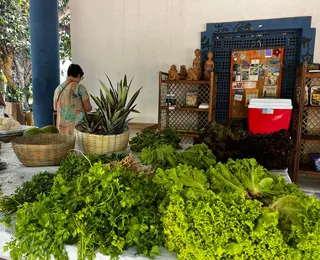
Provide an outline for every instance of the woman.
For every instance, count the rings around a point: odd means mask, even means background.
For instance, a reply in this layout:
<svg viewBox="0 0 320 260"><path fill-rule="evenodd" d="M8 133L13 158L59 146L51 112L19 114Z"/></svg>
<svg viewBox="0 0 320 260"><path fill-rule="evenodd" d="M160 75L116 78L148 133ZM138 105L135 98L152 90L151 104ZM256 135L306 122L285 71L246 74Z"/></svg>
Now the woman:
<svg viewBox="0 0 320 260"><path fill-rule="evenodd" d="M84 73L82 69L79 65L75 64L71 64L68 69L67 73L68 77L65 82L64 82L57 87L54 94L54 108L57 112L57 122L56 124L59 131L63 134L73 135L74 127L82 121L84 116L84 109L89 113L92 109L88 93L86 89L80 82L83 78Z"/></svg>

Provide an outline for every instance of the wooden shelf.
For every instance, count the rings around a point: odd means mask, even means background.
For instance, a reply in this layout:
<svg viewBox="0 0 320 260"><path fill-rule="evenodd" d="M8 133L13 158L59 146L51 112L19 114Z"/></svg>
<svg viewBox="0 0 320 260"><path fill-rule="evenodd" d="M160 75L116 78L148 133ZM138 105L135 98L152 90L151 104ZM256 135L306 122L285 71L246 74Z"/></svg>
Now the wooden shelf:
<svg viewBox="0 0 320 260"><path fill-rule="evenodd" d="M180 135L190 137L199 137L200 133L195 131L181 130L176 130L176 132Z"/></svg>
<svg viewBox="0 0 320 260"><path fill-rule="evenodd" d="M300 166L298 172L299 174L314 175L320 175L320 172L315 171L313 165L304 164L300 164Z"/></svg>
<svg viewBox="0 0 320 260"><path fill-rule="evenodd" d="M303 142L320 142L320 135L302 135L301 140Z"/></svg>
<svg viewBox="0 0 320 260"><path fill-rule="evenodd" d="M305 77L308 78L319 78L320 76L320 72L306 72L306 73Z"/></svg>
<svg viewBox="0 0 320 260"><path fill-rule="evenodd" d="M168 80L163 80L162 83L173 84L187 84L191 85L189 84L198 85L202 85L207 84L205 85L210 85L210 81L200 80L196 81L186 80L180 80L176 81Z"/></svg>
<svg viewBox="0 0 320 260"><path fill-rule="evenodd" d="M309 106L304 106L304 109L307 110L320 110L320 106L315 106L307 105Z"/></svg>
<svg viewBox="0 0 320 260"><path fill-rule="evenodd" d="M303 133L307 130L307 126L304 122L311 124L316 127L320 125L320 120L316 117L314 117L314 113L307 113L313 111L320 113L320 106L313 106L304 104L305 100L305 86L309 86L307 87L310 88L310 78L311 80L315 79L320 80L320 72L309 72L310 65L305 61L297 66L296 77L296 85L294 99L296 102L292 117L295 122L292 127L292 139L296 141L295 144L295 154L291 160L291 164L289 168L289 173L291 177L292 175L293 182L297 183L299 174L311 175L320 177L320 172L315 171L314 165L310 162L311 163L305 164L301 163L301 158L307 158L314 149L313 147L319 146L320 140L320 131L314 132L314 135L304 135ZM312 64L316 68L320 67L316 64ZM313 148L310 151L309 146Z"/></svg>
<svg viewBox="0 0 320 260"><path fill-rule="evenodd" d="M181 111L185 111L202 112L209 112L209 109L208 108L204 109L203 108L187 107L171 107L163 106L160 108L164 110L175 111L173 110Z"/></svg>

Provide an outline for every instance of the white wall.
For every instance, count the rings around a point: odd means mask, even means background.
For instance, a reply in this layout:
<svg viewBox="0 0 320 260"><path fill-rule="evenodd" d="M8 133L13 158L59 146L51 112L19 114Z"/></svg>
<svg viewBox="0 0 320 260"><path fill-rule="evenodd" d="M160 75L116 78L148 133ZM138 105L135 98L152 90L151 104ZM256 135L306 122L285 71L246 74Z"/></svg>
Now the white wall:
<svg viewBox="0 0 320 260"><path fill-rule="evenodd" d="M320 0L179 0L71 0L71 17L72 51L73 62L81 64L85 72L85 84L91 94L98 94L100 86L97 79L105 80L104 72L108 74L115 83L126 73L129 77L135 76L132 92L142 86L144 87L138 102L138 108L141 113L134 116L134 122L157 122L158 90L158 71L168 71L169 65L174 64L191 66L193 57L193 50L200 47L200 32L205 30L207 23L238 21L303 16L313 16L312 26L320 29ZM315 62L320 62L320 37L316 38Z"/></svg>

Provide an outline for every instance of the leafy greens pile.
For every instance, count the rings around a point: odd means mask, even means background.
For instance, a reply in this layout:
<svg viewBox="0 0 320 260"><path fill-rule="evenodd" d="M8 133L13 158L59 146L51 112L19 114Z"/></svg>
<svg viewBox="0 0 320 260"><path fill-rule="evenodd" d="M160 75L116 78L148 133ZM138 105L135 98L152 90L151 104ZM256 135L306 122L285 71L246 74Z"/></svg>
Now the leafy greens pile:
<svg viewBox="0 0 320 260"><path fill-rule="evenodd" d="M226 162L230 158L234 158L234 155L237 150L237 144L240 139L244 134L244 132L241 127L237 125L232 125L228 120L225 124L221 124L213 123L207 126L204 132L200 134L199 138L195 140L195 144L199 144L203 143L207 145L217 157L217 161Z"/></svg>
<svg viewBox="0 0 320 260"><path fill-rule="evenodd" d="M13 195L9 196L4 196L0 188L0 211L5 213L9 215L15 213L17 210L19 205L21 205L25 202L33 202L37 200L37 195L42 193L47 194L49 193L53 184L54 178L54 174L47 172L41 172L33 176L31 180L26 182L22 184L22 186L16 189Z"/></svg>
<svg viewBox="0 0 320 260"><path fill-rule="evenodd" d="M69 259L63 246L78 243L78 260L94 259L97 249L101 253L115 258L129 247L136 247L138 252L143 255L153 257L159 253L159 247L163 242L162 227L156 205L156 185L143 175L139 176L135 173L119 166L111 168L109 164L103 166L100 162L91 167L88 172L76 176L71 180L65 179L62 174L57 174L51 191L48 195L42 194L34 203L26 203L17 210L17 222L15 228L15 237L5 248L10 251L11 259L20 259L24 258L31 259L50 259L51 254L57 259Z"/></svg>
<svg viewBox="0 0 320 260"><path fill-rule="evenodd" d="M8 196L5 195L4 196L0 186L0 212L4 212L7 217L11 215L17 211L18 207L26 202L30 203L36 201L39 194L48 194L51 190L54 180L54 174L47 172L40 172L32 177L32 179L22 184L22 186L16 189L12 195ZM86 157L82 156L78 156L75 152L70 152L67 157L63 159L61 163L57 173L62 175L66 180L70 180L79 175L87 173L92 163L98 162L105 163L109 163L115 161L119 161L127 155L124 153L114 153L110 155L89 155ZM6 220L10 221L10 218Z"/></svg>
<svg viewBox="0 0 320 260"><path fill-rule="evenodd" d="M40 191L38 195L18 206L16 214L15 235L5 248L10 251L11 259L51 259L51 255L58 259L69 259L64 245L78 244L78 260L94 259L97 251L114 259L130 247L135 247L138 253L152 258L160 254L159 246L164 245L167 250L176 252L179 260L232 259L291 259L295 260L320 259L320 224L320 202L313 197L306 195L293 184L286 184L281 176L271 174L254 159L229 159L225 164L216 162L216 158L210 149L204 144L195 145L182 152L177 152L171 145L161 144L157 147L144 147L138 157L143 163L152 165L155 171L153 175L148 175L127 169L118 164L103 164L118 159L122 159L125 155L77 157L71 154L64 160L48 189Z"/></svg>
<svg viewBox="0 0 320 260"><path fill-rule="evenodd" d="M143 148L147 148L149 147L153 148L163 144L170 145L174 148L180 148L179 144L181 140L174 129L167 128L161 131L153 131L148 129L144 129L141 133L137 133L137 135L130 140L130 148L132 151L141 152Z"/></svg>
<svg viewBox="0 0 320 260"><path fill-rule="evenodd" d="M286 184L282 178L271 174L262 167L253 159L234 160L229 160L227 164L218 163L215 168L211 168L206 172L186 166L179 166L175 168L166 170L158 169L153 181L157 184L163 198L159 208L164 229L166 248L170 251L176 251L179 259L301 259L320 259L320 244L318 238L320 234L320 228L318 220L320 216L320 203L315 198L304 195L294 184Z"/></svg>
<svg viewBox="0 0 320 260"><path fill-rule="evenodd" d="M288 131L282 130L268 134L253 134L249 132L244 132L240 124L232 124L229 120L226 123L222 124L213 123L207 127L197 140L195 140L195 144L203 143L207 145L217 157L217 160L223 162L227 162L229 158L235 159L254 158L258 161L258 163L270 170L273 169L287 169L290 163L290 154L293 147L293 142Z"/></svg>
<svg viewBox="0 0 320 260"><path fill-rule="evenodd" d="M150 147L142 149L142 151L139 155L139 159L146 165L151 165L155 168L159 168L166 169L174 167L180 164L185 164L205 170L216 164L216 159L211 150L204 144L198 144L188 148L184 151L180 152L175 151L171 145L160 145L156 148L152 148Z"/></svg>

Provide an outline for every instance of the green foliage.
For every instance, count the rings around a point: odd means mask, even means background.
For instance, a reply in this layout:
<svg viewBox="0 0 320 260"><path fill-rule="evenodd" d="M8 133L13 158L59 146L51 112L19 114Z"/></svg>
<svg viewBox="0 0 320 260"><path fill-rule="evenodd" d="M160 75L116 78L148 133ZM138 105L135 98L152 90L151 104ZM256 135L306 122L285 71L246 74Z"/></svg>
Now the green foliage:
<svg viewBox="0 0 320 260"><path fill-rule="evenodd" d="M143 148L141 153L138 156L142 163L146 165L151 165L155 168L160 168L165 169L174 167L178 164L177 161L177 157L176 153L174 149L171 145L167 145L163 144L159 145L156 149L151 147Z"/></svg>
<svg viewBox="0 0 320 260"><path fill-rule="evenodd" d="M113 86L108 76L107 77L110 85L109 89L101 80L100 83L104 91L100 90L100 96L96 96L90 95L97 106L97 116L90 123L87 115L85 121L82 125L83 130L89 133L95 134L110 135L115 135L123 133L126 129L130 120L132 119L127 119L131 113L140 113L135 109L136 105L134 103L140 93L141 88L135 92L128 102L128 96L131 85L133 78L128 84L126 75L125 74L123 81L118 82L116 90Z"/></svg>
<svg viewBox="0 0 320 260"><path fill-rule="evenodd" d="M29 9L29 0L0 0L0 56L6 54L3 51L2 46L5 46L16 51L21 51L25 52L28 51L30 44L30 32Z"/></svg>
<svg viewBox="0 0 320 260"><path fill-rule="evenodd" d="M61 174L64 179L68 181L69 181L80 175L85 174L87 173L92 165L92 164L100 162L104 164L109 163L115 161L119 161L126 157L128 153L113 153L110 155L96 155L90 154L86 156L80 156L78 155L74 152L70 152L67 156L67 157L63 159L57 172L57 174Z"/></svg>
<svg viewBox="0 0 320 260"><path fill-rule="evenodd" d="M5 196L2 194L0 194L0 211L8 214L12 214L16 212L18 208L18 206L23 204L26 202L33 202L37 200L37 196L41 194L48 194L50 191L53 184L54 177L55 175L51 173L47 172L40 172L32 177L32 179L22 184L22 186L16 189L12 196Z"/></svg>
<svg viewBox="0 0 320 260"><path fill-rule="evenodd" d="M130 140L130 148L132 151L141 152L143 148L151 147L155 148L162 144L172 145L175 149L180 148L179 144L181 140L174 129L167 128L161 131L153 131L148 129L144 129L141 133L137 133L137 135Z"/></svg>
<svg viewBox="0 0 320 260"><path fill-rule="evenodd" d="M320 253L318 238L320 234L320 229L318 222L320 215L320 202L313 197L307 196L293 184L286 184L280 176L274 176L257 164L254 158L234 161L230 160L227 164L219 164L205 172L185 166L179 166L175 168L166 170L158 169L153 179L163 197L159 206L159 211L162 215L161 219L164 227L165 245L168 250L177 252L178 258L183 260L194 259L285 259L319 259Z"/></svg>
<svg viewBox="0 0 320 260"><path fill-rule="evenodd" d="M9 86L8 85L7 90L5 93L5 98L7 102L22 102L22 99L23 93L20 89L16 88L13 88Z"/></svg>
<svg viewBox="0 0 320 260"><path fill-rule="evenodd" d="M97 250L106 255L111 255L113 260L128 247L136 247L139 254L152 257L159 253L159 245L163 243L162 226L157 212L155 186L147 177L132 172L119 166L112 168L108 164L104 166L100 163L96 163L88 172L77 176L68 182L61 174L57 174L50 194L40 196L39 200L31 204L25 203L17 212L16 235L6 248L10 253L13 260L25 258L30 259L50 259L51 254L57 259L68 259L64 245L78 243L78 260L94 259Z"/></svg>
<svg viewBox="0 0 320 260"><path fill-rule="evenodd" d="M156 147L143 148L139 155L139 159L146 165L151 165L155 168L168 169L176 166L179 164L184 164L204 170L208 169L216 164L216 160L215 157L205 144L194 145L190 147L184 151L180 152L176 152L171 145L162 144Z"/></svg>

